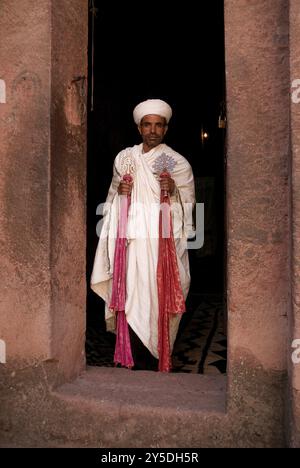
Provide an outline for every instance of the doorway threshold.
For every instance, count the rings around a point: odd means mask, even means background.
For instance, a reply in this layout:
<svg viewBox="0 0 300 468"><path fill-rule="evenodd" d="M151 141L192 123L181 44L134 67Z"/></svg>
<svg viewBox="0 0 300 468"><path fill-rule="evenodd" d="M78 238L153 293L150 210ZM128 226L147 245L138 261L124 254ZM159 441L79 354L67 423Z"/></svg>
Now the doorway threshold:
<svg viewBox="0 0 300 468"><path fill-rule="evenodd" d="M208 412L225 413L226 387L226 376L220 375L207 375L176 373L164 373L148 371L133 371L121 368L101 367L88 366L85 372L73 382L64 384L54 394L74 401L76 400L93 405L125 405L134 409L141 408L153 410L174 410L198 412Z"/></svg>
<svg viewBox="0 0 300 468"><path fill-rule="evenodd" d="M65 384L52 393L57 407L64 408L60 423L56 421L56 438L65 440L79 446L94 447L214 447L219 445L228 419L225 411L226 393L226 375L206 375L172 373L168 374L148 371L134 371L120 368L90 367L73 382Z"/></svg>

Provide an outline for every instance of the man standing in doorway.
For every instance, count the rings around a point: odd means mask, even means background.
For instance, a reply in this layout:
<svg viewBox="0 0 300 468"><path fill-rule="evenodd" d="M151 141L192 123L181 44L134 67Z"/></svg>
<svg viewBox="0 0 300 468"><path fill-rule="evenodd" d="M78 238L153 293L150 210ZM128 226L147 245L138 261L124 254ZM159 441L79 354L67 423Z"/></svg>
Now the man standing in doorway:
<svg viewBox="0 0 300 468"><path fill-rule="evenodd" d="M128 328L129 346L133 361L128 367L135 369L143 369L169 371L171 367L166 356L171 354L190 284L190 277L187 240L192 229L192 209L195 203L194 180L191 166L186 159L163 142L172 113L171 107L165 102L159 99L149 99L137 105L132 113L143 143L123 150L115 157L112 180L105 206L102 229L95 258L90 287L106 302L105 314L107 330L116 332L116 312L111 305L111 300L116 284L116 242L120 210L120 199L129 197L131 202L129 207L126 234L126 297L124 316ZM170 232L162 235L162 203L171 208L169 212ZM118 329L119 341L123 343L125 334Z"/></svg>

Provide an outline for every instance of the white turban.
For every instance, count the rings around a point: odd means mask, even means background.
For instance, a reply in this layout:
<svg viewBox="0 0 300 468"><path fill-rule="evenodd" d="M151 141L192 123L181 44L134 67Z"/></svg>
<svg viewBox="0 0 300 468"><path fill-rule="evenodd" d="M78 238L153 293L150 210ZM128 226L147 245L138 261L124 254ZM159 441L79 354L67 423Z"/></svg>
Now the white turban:
<svg viewBox="0 0 300 468"><path fill-rule="evenodd" d="M145 115L149 115L151 114L158 115L165 118L167 123L168 123L172 115L172 110L170 106L165 101L158 99L149 99L143 102L142 102L135 107L133 113L133 117L136 124L139 125L142 119Z"/></svg>

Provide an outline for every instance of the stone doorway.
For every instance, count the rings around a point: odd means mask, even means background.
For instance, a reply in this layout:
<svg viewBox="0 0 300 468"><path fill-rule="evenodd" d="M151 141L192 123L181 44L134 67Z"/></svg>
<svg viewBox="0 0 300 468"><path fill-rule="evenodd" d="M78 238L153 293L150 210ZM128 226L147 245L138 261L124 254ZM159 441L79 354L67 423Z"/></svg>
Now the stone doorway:
<svg viewBox="0 0 300 468"><path fill-rule="evenodd" d="M178 343L175 353L178 371L197 372L198 367L203 371L201 353L208 345L208 341L202 341L201 331L196 329L188 336L187 325L203 322L204 317L192 320L202 306L204 316L209 304L215 304L213 316L207 313L209 324L203 325L211 340L211 334L207 330L214 330L221 303L222 313L226 313L224 289L226 291L224 222L225 190L225 77L223 0L212 5L208 2L203 5L201 15L197 17L194 7L185 11L167 2L160 6L159 11L155 13L140 5L137 12L133 4L119 5L117 9L113 2L105 5L100 1L95 0L89 3L95 8L90 13L89 62L88 164L87 277L87 362L91 365L113 365L112 358L115 336L105 331L103 302L88 288L91 270L98 239L95 229L98 219L96 212L97 205L105 200L111 177L113 159L120 150L139 142L139 136L132 119L132 109L141 100L153 97L160 97L169 101L173 108L174 114L165 142L187 157L194 170L197 202L205 203L205 239L203 248L189 251L192 282L187 302L188 312L182 322L183 339L187 344ZM220 344L215 344L216 353L211 356L210 363L222 361L222 369L224 373L225 346L226 334L224 325ZM157 23L163 26L161 33L151 34L146 33ZM190 29L184 34L177 34L181 29ZM113 41L117 36L121 41Z"/></svg>

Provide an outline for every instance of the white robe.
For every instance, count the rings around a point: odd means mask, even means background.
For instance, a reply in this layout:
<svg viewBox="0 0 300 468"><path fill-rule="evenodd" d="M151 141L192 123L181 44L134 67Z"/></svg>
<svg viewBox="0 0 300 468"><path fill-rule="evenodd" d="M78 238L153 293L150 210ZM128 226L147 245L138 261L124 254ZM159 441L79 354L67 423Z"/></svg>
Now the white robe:
<svg viewBox="0 0 300 468"><path fill-rule="evenodd" d="M125 313L130 326L154 357L158 358L158 300L156 274L158 255L160 185L158 180L160 175L155 173L154 163L162 153L170 157L174 167L170 175L175 181L176 188L171 198L173 227L181 285L185 299L190 285L190 278L188 252L186 248L187 236L193 228L192 223L192 209L195 202L194 181L191 167L186 159L165 144L161 144L146 153L142 153L142 144L120 151L115 159L113 177L106 201L102 229L95 257L93 270L91 278L91 288L106 302L105 315L108 330L113 331L115 327L114 314L108 307L111 295L115 241L117 229L120 197L117 192L120 181L125 173L131 172L133 177L133 184L131 196L131 206L128 217L127 236L127 269ZM170 345L172 350L182 314L172 314L170 321Z"/></svg>

